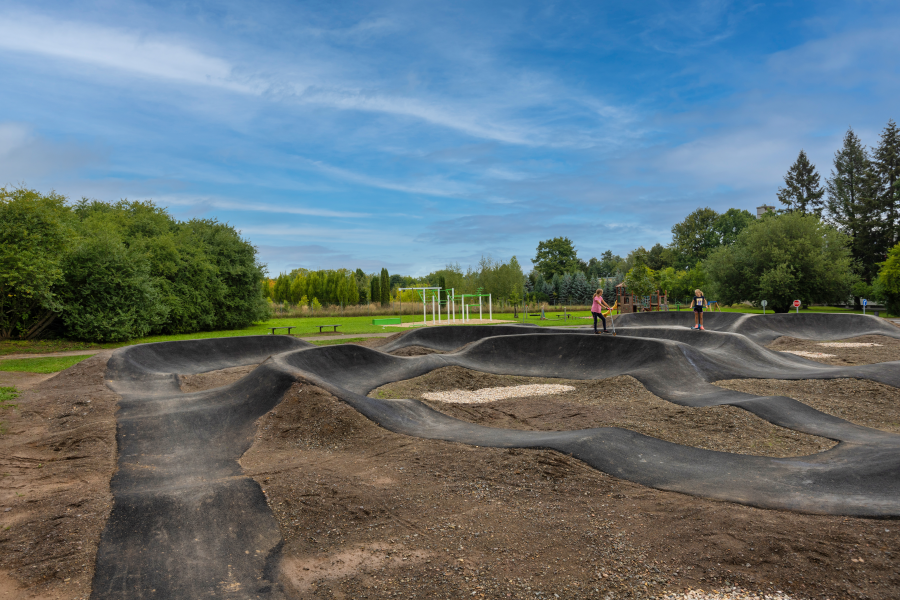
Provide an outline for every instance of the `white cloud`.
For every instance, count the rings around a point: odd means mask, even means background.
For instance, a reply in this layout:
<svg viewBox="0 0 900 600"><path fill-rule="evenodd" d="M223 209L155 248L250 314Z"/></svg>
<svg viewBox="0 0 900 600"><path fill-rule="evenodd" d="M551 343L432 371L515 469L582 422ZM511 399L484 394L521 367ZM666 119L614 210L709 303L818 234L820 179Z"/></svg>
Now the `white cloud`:
<svg viewBox="0 0 900 600"><path fill-rule="evenodd" d="M132 28L113 28L85 22L65 21L24 13L0 13L0 49L12 52L33 54L172 82L221 89L245 95L265 97L272 100L327 107L335 110L377 113L413 119L477 138L524 146L581 147L610 142L599 131L600 122L608 130L613 125L618 137L622 132L620 126L635 120L630 112L568 90L558 82L536 74L487 73L479 77L492 80L491 87L467 100L422 94L418 96L384 92L396 86L387 76L363 73L350 78L339 74L352 70L339 60L318 57L311 51L306 55L286 57L275 55L241 57L241 61L232 61L200 50L190 41ZM532 118L517 120L515 114L542 106L555 106L573 102L598 121L572 131L540 123ZM392 27L388 20L376 20L369 23L359 23L359 31L374 31Z"/></svg>
<svg viewBox="0 0 900 600"><path fill-rule="evenodd" d="M181 42L148 36L138 31L108 28L86 23L57 21L41 17L10 14L0 15L0 47L10 51L38 54L69 61L73 61L125 71L140 75L202 85L214 86L244 93L260 93L260 87L235 78L233 66L223 59L207 55Z"/></svg>

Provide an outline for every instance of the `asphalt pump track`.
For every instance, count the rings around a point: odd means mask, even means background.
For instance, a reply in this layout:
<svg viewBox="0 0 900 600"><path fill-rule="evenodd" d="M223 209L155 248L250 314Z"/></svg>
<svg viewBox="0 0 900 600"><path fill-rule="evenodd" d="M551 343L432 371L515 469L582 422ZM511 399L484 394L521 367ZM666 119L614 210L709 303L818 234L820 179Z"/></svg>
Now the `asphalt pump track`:
<svg viewBox="0 0 900 600"><path fill-rule="evenodd" d="M809 339L837 339L874 334L900 338L900 330L878 318L858 315L750 315L719 313L705 315L706 332L691 330L693 314L672 312L627 315L616 318L617 336L598 336L589 329L542 328L512 325L433 327L414 330L377 350L355 345L316 346L289 336L252 336L147 344L117 349L107 366L107 384L122 397L118 417L118 471L110 482L115 502L98 551L92 598L283 598L274 576L283 541L259 484L244 474L237 461L252 444L256 420L277 405L294 382L305 381L318 385L384 428L399 434L499 448L547 448L568 454L604 472L651 487L765 508L824 514L872 517L900 517L900 435L855 425L783 396L761 397L720 388L711 382L737 378L804 379L859 378L900 387L900 361L849 367L834 367L766 349L763 345L783 335ZM664 400L687 407L736 406L781 427L838 441L834 448L811 456L775 458L716 452L675 444L616 427L566 431L525 431L491 428L460 421L414 400L382 400L365 396L374 388L452 365L494 374L585 379L630 375ZM179 376L255 364L260 366L232 385L194 393L181 392ZM422 346L449 353L399 358L388 353L407 346Z"/></svg>

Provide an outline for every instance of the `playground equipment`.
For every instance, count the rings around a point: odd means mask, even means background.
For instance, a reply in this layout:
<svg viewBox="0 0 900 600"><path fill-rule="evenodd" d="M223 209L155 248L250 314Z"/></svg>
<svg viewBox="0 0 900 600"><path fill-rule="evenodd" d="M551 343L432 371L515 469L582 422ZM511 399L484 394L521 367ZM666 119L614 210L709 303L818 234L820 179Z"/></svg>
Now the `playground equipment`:
<svg viewBox="0 0 900 600"><path fill-rule="evenodd" d="M456 308L456 301L460 301L460 321L464 323L469 322L470 309L477 307L479 311L479 320L483 320L483 298L487 298L487 306L489 310L489 319L492 319L492 295L483 293L483 288L478 288L477 294L455 294L455 288L425 287L412 287L408 288L400 288L400 310L402 316L402 291L416 291L423 304L423 323L428 324L427 304L430 299L432 309L431 314L433 325L444 321L448 323L457 321ZM479 299L477 304L467 304L465 299L475 299ZM441 308L442 304L445 308L446 319L442 319Z"/></svg>
<svg viewBox="0 0 900 600"><path fill-rule="evenodd" d="M616 304L619 308L619 314L625 314L637 312L668 311L668 304L667 291L663 292L657 290L648 296L639 296L634 294L628 293L624 282L616 286Z"/></svg>

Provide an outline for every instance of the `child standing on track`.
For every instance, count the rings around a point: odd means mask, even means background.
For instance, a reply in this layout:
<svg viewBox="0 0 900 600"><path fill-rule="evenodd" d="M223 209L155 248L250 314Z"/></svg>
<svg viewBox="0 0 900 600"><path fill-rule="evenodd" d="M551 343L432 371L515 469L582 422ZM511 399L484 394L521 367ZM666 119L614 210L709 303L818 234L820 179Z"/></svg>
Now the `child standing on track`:
<svg viewBox="0 0 900 600"><path fill-rule="evenodd" d="M691 306L694 312L695 318L695 326L691 329L704 330L703 322L703 308L706 304L705 298L701 290L697 289L695 291L695 295L691 303Z"/></svg>
<svg viewBox="0 0 900 600"><path fill-rule="evenodd" d="M591 309L593 317L594 328L595 334L599 334L597 327L597 322L598 316L603 324L603 333L609 333L607 330L606 321L602 311L604 307L610 309L609 305L603 300L602 293L602 289L597 289L593 297L593 303Z"/></svg>

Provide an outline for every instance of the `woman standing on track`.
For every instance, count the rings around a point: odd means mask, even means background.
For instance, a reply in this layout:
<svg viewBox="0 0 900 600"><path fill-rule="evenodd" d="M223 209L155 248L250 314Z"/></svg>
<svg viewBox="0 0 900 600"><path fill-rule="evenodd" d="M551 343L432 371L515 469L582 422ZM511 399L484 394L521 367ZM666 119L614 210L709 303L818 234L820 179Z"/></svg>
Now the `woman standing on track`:
<svg viewBox="0 0 900 600"><path fill-rule="evenodd" d="M706 304L705 297L700 289L695 289L695 295L691 303L691 306L694 312L695 318L695 326L691 329L704 330L703 322L703 308Z"/></svg>
<svg viewBox="0 0 900 600"><path fill-rule="evenodd" d="M593 317L594 328L595 334L599 334L597 327L597 322L598 316L603 324L603 333L609 333L607 330L606 321L602 311L604 307L611 310L608 304L604 300L602 296L602 289L597 289L593 297L593 303L591 309Z"/></svg>

